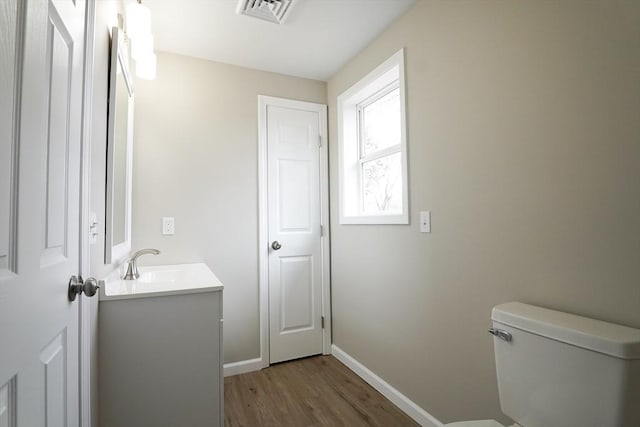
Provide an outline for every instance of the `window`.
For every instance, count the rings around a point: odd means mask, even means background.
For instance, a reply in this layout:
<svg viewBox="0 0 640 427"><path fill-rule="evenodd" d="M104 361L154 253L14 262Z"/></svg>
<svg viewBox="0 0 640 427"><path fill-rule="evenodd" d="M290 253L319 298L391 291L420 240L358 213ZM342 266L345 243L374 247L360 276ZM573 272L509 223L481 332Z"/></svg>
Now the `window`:
<svg viewBox="0 0 640 427"><path fill-rule="evenodd" d="M402 49L364 78L338 97L338 125L340 165L340 223L345 224L408 224L407 174L404 75L404 53Z"/></svg>

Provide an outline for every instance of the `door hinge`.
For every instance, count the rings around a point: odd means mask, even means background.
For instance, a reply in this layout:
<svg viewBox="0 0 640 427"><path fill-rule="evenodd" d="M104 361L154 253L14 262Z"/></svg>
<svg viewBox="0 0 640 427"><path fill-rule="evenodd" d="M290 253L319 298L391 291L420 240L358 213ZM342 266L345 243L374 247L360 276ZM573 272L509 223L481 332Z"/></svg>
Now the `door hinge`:
<svg viewBox="0 0 640 427"><path fill-rule="evenodd" d="M324 235L324 229L323 225L320 225L320 236L323 237Z"/></svg>
<svg viewBox="0 0 640 427"><path fill-rule="evenodd" d="M323 315L321 318L321 328L324 329L325 327L325 319Z"/></svg>
<svg viewBox="0 0 640 427"><path fill-rule="evenodd" d="M318 146L321 147L322 145L322 136L320 135L318 135Z"/></svg>

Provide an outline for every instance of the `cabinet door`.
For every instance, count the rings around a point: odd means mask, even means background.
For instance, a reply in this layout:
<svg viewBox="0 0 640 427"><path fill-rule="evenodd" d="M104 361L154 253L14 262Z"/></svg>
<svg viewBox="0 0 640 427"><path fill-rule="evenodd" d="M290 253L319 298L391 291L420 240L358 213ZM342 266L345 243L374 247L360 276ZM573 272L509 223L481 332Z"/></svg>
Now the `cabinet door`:
<svg viewBox="0 0 640 427"><path fill-rule="evenodd" d="M166 427L178 426L201 427L221 426L223 421L223 385L221 352L222 330L222 291L181 295L102 301L100 309L100 365L101 425L111 427Z"/></svg>

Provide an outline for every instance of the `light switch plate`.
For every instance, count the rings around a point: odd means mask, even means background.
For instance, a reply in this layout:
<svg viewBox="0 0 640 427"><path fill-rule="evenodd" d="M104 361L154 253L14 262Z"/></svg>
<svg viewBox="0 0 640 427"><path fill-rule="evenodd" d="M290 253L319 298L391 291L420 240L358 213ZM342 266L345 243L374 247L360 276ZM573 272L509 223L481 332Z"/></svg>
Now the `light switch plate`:
<svg viewBox="0 0 640 427"><path fill-rule="evenodd" d="M431 231L431 220L430 211L421 211L420 214L420 232L425 233L430 233Z"/></svg>
<svg viewBox="0 0 640 427"><path fill-rule="evenodd" d="M98 225L97 216L95 212L90 212L89 217L89 240L90 244L94 244L97 243L98 229Z"/></svg>
<svg viewBox="0 0 640 427"><path fill-rule="evenodd" d="M175 233L175 221L174 217L162 217L162 235L174 235Z"/></svg>

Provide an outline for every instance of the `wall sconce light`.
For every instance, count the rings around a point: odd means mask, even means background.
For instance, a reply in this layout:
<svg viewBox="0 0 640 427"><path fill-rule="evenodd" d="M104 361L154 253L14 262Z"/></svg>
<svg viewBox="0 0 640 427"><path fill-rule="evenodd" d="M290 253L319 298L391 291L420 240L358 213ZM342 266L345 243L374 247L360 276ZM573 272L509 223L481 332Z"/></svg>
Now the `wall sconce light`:
<svg viewBox="0 0 640 427"><path fill-rule="evenodd" d="M130 3L126 9L126 32L130 38L136 38L137 35L142 34L151 34L151 19L149 7L142 5L141 0L136 1L138 2Z"/></svg>
<svg viewBox="0 0 640 427"><path fill-rule="evenodd" d="M148 80L154 80L156 76L157 56L153 53L144 56L137 60L136 61L136 75L140 78Z"/></svg>
<svg viewBox="0 0 640 427"><path fill-rule="evenodd" d="M145 34L139 34L131 40L131 55L133 59L137 61L147 55L152 54L154 50L153 37L149 32Z"/></svg>
<svg viewBox="0 0 640 427"><path fill-rule="evenodd" d="M136 63L136 75L140 78L150 80L156 79L156 72L157 58L154 52L154 40L151 31L151 16L149 8L143 5L140 0L136 2L131 3L127 6L126 27L128 35L131 41L131 55Z"/></svg>

